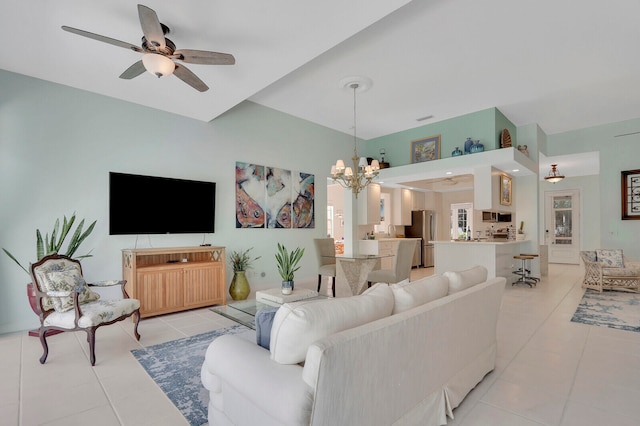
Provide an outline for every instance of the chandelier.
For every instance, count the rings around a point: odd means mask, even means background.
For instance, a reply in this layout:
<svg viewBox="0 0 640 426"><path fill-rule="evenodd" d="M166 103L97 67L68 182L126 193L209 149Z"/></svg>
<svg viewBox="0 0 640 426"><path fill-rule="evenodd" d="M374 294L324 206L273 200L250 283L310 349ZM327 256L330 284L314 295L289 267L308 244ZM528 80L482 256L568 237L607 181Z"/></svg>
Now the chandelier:
<svg viewBox="0 0 640 426"><path fill-rule="evenodd" d="M358 78L349 78L343 86L353 90L353 135L354 147L352 161L354 167L346 166L342 159L337 160L336 164L331 166L331 174L333 181L339 183L344 189L351 189L356 198L361 191L369 185L374 178L378 176L379 170L379 164L378 160L372 160L370 165L365 157L359 157L357 151L356 110L356 93L358 90L363 91L367 89L370 83Z"/></svg>
<svg viewBox="0 0 640 426"><path fill-rule="evenodd" d="M551 166L551 170L548 175L544 178L547 182L556 183L564 179L566 177L560 173L557 169L557 164L552 164Z"/></svg>

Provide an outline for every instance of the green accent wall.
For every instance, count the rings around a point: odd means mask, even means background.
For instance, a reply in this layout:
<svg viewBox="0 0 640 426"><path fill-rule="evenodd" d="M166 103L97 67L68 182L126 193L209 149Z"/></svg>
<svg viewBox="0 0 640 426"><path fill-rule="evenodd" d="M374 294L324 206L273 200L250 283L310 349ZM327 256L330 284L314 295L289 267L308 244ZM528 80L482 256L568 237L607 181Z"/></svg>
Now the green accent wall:
<svg viewBox="0 0 640 426"><path fill-rule="evenodd" d="M511 134L514 146L517 128L495 107L426 125L368 140L364 144L365 156L380 159L380 148L385 150L385 161L390 162L391 167L406 165L411 163L411 142L417 140L440 134L441 135L440 158L448 158L457 146L463 151L465 141L469 136L473 141L478 140L483 144L486 150L491 150L499 148L500 134L503 128L507 128Z"/></svg>

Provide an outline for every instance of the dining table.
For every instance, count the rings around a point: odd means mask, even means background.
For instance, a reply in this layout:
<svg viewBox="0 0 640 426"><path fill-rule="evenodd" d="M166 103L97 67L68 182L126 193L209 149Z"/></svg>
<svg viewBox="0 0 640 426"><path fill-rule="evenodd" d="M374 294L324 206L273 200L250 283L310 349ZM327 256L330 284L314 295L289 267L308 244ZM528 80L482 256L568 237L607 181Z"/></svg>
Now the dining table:
<svg viewBox="0 0 640 426"><path fill-rule="evenodd" d="M324 256L322 257L334 257L336 260L336 285L347 285L350 289L353 295L358 295L365 291L368 287L367 282L367 277L370 272L376 269L380 269L381 259L394 256L392 254L386 255L346 255Z"/></svg>

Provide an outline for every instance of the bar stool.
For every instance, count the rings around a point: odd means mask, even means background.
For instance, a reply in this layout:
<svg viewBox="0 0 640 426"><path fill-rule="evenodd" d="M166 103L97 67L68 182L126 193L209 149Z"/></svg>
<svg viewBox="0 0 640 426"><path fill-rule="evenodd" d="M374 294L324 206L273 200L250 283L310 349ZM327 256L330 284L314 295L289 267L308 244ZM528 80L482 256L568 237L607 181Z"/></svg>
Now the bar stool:
<svg viewBox="0 0 640 426"><path fill-rule="evenodd" d="M520 276L520 278L512 283L512 285L521 284L526 284L532 287L536 285L536 281L531 278L527 277L526 261L529 261L535 258L532 256L520 255L516 255L512 258L519 260L521 260L522 264L520 269L513 271L513 273Z"/></svg>
<svg viewBox="0 0 640 426"><path fill-rule="evenodd" d="M527 266L526 270L527 274L527 278L532 279L537 282L540 281L540 278L532 276L531 273L532 263L533 259L531 260L527 260L524 262L528 263ZM525 256L530 256L534 258L534 259L540 256L536 253L520 253L520 255Z"/></svg>

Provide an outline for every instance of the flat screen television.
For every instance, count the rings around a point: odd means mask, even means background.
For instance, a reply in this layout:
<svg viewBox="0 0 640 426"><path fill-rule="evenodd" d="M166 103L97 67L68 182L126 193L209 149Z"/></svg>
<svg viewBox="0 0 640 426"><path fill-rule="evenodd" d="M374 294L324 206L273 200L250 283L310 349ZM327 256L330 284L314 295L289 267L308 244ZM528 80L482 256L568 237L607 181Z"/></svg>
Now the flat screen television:
<svg viewBox="0 0 640 426"><path fill-rule="evenodd" d="M215 220L215 200L216 184L211 182L188 180L110 172L109 199L109 235L155 234L213 233Z"/></svg>

